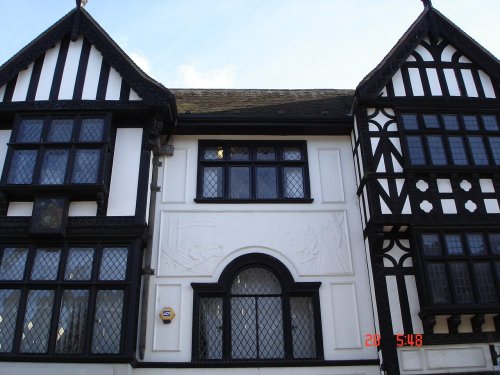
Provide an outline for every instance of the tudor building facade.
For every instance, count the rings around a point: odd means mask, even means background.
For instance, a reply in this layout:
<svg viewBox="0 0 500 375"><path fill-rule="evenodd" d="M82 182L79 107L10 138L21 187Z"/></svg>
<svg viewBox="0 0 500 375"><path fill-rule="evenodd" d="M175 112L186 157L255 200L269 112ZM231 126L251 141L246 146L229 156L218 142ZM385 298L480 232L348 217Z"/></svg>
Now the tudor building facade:
<svg viewBox="0 0 500 375"><path fill-rule="evenodd" d="M376 374L492 373L500 348L500 219L498 167L500 160L500 64L495 58L429 5L388 55L354 90L169 90L143 73L84 10L77 7L0 67L0 373L67 374L78 362L81 374L241 373Z"/></svg>
<svg viewBox="0 0 500 375"><path fill-rule="evenodd" d="M164 127L172 125L175 114L175 98L169 91L143 74L85 11L76 8L8 61L0 71L0 162L3 169L0 185L1 208L0 217L0 368L3 373L20 373L31 370L21 365L14 365L9 361L100 362L129 362L134 356L142 254L148 234L146 217L149 197L149 173L153 150Z"/></svg>
<svg viewBox="0 0 500 375"><path fill-rule="evenodd" d="M366 244L370 252L380 330L382 337L381 350L383 366L388 373L436 373L444 371L468 372L486 371L498 364L500 321L500 293L498 172L500 131L499 102L500 65L496 59L431 6L427 5L425 10L376 69L369 74L357 88L354 107L355 123L352 135L360 204L362 211ZM416 334L423 345L415 348L413 341Z"/></svg>

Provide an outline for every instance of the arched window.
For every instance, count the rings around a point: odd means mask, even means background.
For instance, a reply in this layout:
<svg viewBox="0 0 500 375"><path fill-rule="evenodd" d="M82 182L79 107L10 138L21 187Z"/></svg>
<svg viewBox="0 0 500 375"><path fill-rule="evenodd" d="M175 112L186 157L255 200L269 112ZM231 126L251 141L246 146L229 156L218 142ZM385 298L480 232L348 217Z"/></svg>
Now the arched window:
<svg viewBox="0 0 500 375"><path fill-rule="evenodd" d="M286 268L277 260L271 256L260 254L249 254L236 259L226 267L220 278L218 283L212 284L193 283L194 301L193 360L237 361L252 360L298 360L323 358L318 290L321 283L296 283Z"/></svg>

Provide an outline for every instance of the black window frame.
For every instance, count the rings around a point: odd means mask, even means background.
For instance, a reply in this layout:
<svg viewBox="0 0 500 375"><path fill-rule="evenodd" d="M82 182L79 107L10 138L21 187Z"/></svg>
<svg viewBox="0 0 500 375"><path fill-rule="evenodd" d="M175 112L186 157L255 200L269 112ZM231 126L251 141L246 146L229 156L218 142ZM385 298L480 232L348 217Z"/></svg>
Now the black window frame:
<svg viewBox="0 0 500 375"><path fill-rule="evenodd" d="M18 114L14 121L11 136L0 182L1 190L5 191L11 199L23 199L35 197L41 193L62 194L69 193L73 199L86 200L95 200L96 193L101 192L108 193L113 149L111 126L111 113L95 112L97 113L73 113L59 114L47 113L35 115L31 114ZM65 174L63 183L57 184L40 183L41 167L47 150L68 150ZM78 150L99 150L99 163L95 182L73 182L73 172ZM31 183L10 183L8 179L15 151L23 150L35 150L36 154ZM66 142L47 141L48 134L52 120L63 120L66 119L73 119L73 128L70 141ZM82 121L86 119L98 119L103 119L104 123L102 139L98 141L79 141L78 137L80 133ZM23 120L43 120L41 138L39 142L18 142L17 138L20 130L20 125Z"/></svg>
<svg viewBox="0 0 500 375"><path fill-rule="evenodd" d="M496 255L492 250L489 235L494 234L500 235L500 229L488 229L471 227L466 229L446 228L419 228L414 234L414 240L419 249L415 253L415 261L418 266L422 313L444 313L454 314L499 312L500 308L500 272L495 268L500 266L500 252ZM474 269L474 264L489 263L493 279L493 285L496 289L496 301L481 301L478 288L478 283ZM466 264L472 293L473 301L469 302L460 302L455 289L460 286L455 286L450 265L456 263ZM449 301L439 302L434 301L428 266L429 263L440 264L444 266L446 278L444 280L447 285ZM469 234L481 234L486 248L485 255L471 255L467 238ZM423 240L424 235L434 235L438 236L441 255L426 255ZM446 235L459 236L463 254L447 254L447 246L445 238Z"/></svg>
<svg viewBox="0 0 500 375"><path fill-rule="evenodd" d="M310 187L306 141L258 141L236 140L200 140L198 146L198 156L197 189L195 202L200 203L311 203L313 200L310 193ZM229 175L231 167L250 167L249 186L250 198L246 199L236 198L230 198L229 187L230 180ZM267 167L276 167L277 171L276 177L277 181L277 198L257 198L257 186L256 171L258 167ZM204 197L203 190L203 172L205 167L218 167L222 168L222 196L214 198ZM299 198L286 198L283 169L288 167L293 167L302 168L303 186L303 197ZM229 148L239 146L249 148L249 160L229 160ZM275 160L257 160L256 151L258 147L274 147L277 155ZM223 151L223 157L218 160L207 160L203 157L205 149L210 147L221 147ZM301 160L284 160L282 156L282 150L287 147L299 148L301 152Z"/></svg>
<svg viewBox="0 0 500 375"><path fill-rule="evenodd" d="M399 132L403 141L402 143L403 151L405 155L406 167L410 169L443 169L456 168L468 170L485 169L492 169L500 167L500 155L496 161L489 139L497 136L500 140L500 114L497 112L489 112L485 111L477 112L459 112L452 110L448 111L444 110L434 111L418 111L413 110L405 111L402 110L397 113L397 118L399 126ZM440 137L443 145L446 162L434 164L432 151L429 145L429 137ZM413 163L411 154L409 148L409 137L420 137L424 159L424 163ZM468 141L473 138L480 138L484 146L487 164L476 164L472 146ZM465 164L454 163L454 155L450 141L451 138L459 138L464 148L466 160ZM483 116L495 116L498 130L488 130ZM475 116L478 126L478 130L470 130L466 128L465 118L469 116ZM445 116L455 116L458 124L458 129L454 129L446 128L445 121ZM436 116L438 123L426 127L425 122L425 116ZM411 122L411 127L405 127L404 116L416 116L416 127L414 122Z"/></svg>
<svg viewBox="0 0 500 375"><path fill-rule="evenodd" d="M274 363L279 362L308 363L312 361L324 361L319 290L322 282L295 282L292 276L286 267L274 257L264 254L251 253L239 257L232 261L223 271L217 283L191 283L193 290L193 319L192 362L221 363ZM281 286L284 356L280 358L265 359L257 358L231 358L231 319L230 300L234 296L231 292L231 288L236 277L243 271L252 268L262 268L272 273L278 280ZM222 355L220 359L210 359L200 358L200 327L199 320L201 300L205 298L219 298L223 300L222 323ZM292 328L290 301L292 297L302 297L311 298L313 310L314 341L316 357L311 358L293 358Z"/></svg>
<svg viewBox="0 0 500 375"><path fill-rule="evenodd" d="M16 280L8 279L0 279L0 290L20 290L20 296L17 306L17 311L11 352L0 352L0 360L20 359L37 361L50 359L56 361L105 361L131 358L134 346L133 342L134 338L133 329L136 312L135 303L136 298L135 291L137 284L136 275L138 271L137 246L131 243L107 242L68 242L40 241L36 243L13 243L7 242L2 244L0 248L0 265L3 260L4 250L10 248L27 249L27 255L24 265L24 271L22 277ZM63 292L79 290L88 291L86 318L84 331L85 335L82 352L56 352L56 344ZM21 352L25 317L29 293L37 290L52 291L54 295L52 302L47 340L47 352ZM99 291L122 291L123 295L121 317L117 316L120 321L120 335L119 342L112 345L118 345L118 352L93 352L93 343L94 329L102 320L96 316L96 307ZM73 280L67 276L66 271L70 250L80 248L93 248L92 264L89 277L85 279ZM101 279L101 266L105 249L127 249L126 262L123 279L109 278ZM55 278L50 280L34 278L32 273L36 263L38 249L59 249L59 259ZM116 269L107 268L107 272L116 272Z"/></svg>

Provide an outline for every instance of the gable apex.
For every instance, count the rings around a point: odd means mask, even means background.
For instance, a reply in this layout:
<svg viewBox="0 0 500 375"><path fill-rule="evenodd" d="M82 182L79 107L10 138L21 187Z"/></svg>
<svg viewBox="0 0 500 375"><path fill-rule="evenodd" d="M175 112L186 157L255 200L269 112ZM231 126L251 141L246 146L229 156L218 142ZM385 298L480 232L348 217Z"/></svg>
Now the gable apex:
<svg viewBox="0 0 500 375"><path fill-rule="evenodd" d="M464 56L468 56L473 63L490 77L496 83L500 82L500 64L499 60L447 18L433 7L426 7L424 10L385 57L360 83L356 89L357 101L373 100L378 97L388 83L410 56L427 37L433 40L444 39Z"/></svg>
<svg viewBox="0 0 500 375"><path fill-rule="evenodd" d="M83 8L75 8L31 42L0 67L0 90L4 91L8 101L16 84L16 80L25 86L24 91L28 90L27 85L33 85L30 78L32 71L39 75L42 69L48 68L51 75L50 79L64 79L62 71L57 72L56 64L62 65L66 75L66 66L74 65L73 80L74 89L77 94L73 95L73 87L65 89L72 93L63 95L51 93L50 97L36 98L32 92L30 97L25 95L26 101L39 100L120 100L126 97L126 100L141 100L145 105L168 106L175 112L175 97L169 90L142 71L132 60ZM106 78L98 84L109 87L101 88L101 94L86 95L83 87L76 87L75 78L79 69L78 74L83 77L87 74L86 69L93 69L92 74L98 78L100 74ZM55 55L50 62L46 62L49 54ZM87 84L80 79L80 86ZM40 77L35 75L35 84ZM106 88L111 94L107 95Z"/></svg>

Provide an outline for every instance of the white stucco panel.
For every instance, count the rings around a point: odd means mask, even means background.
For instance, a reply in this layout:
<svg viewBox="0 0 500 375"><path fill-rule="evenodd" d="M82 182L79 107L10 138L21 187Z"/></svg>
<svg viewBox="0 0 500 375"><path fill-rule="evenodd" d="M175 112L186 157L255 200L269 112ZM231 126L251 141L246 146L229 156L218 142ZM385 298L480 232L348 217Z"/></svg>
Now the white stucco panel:
<svg viewBox="0 0 500 375"><path fill-rule="evenodd" d="M154 326L153 349L155 351L176 351L180 350L181 340L181 336L180 332L182 315L181 296L182 286L180 285L170 284L172 285L156 285L156 306L154 320L151 322ZM170 324L164 324L161 320L159 316L161 309L165 307L171 307L176 313L176 315Z"/></svg>
<svg viewBox="0 0 500 375"><path fill-rule="evenodd" d="M299 275L348 275L353 273L346 211L324 212L226 212L222 214L215 212L163 212L161 214L161 223L158 266L158 276L212 276L217 266L230 254L249 248L261 248L268 249L280 255L294 265Z"/></svg>
<svg viewBox="0 0 500 375"><path fill-rule="evenodd" d="M117 128L110 189L107 212L107 216L134 216L135 214L140 161L143 128Z"/></svg>

